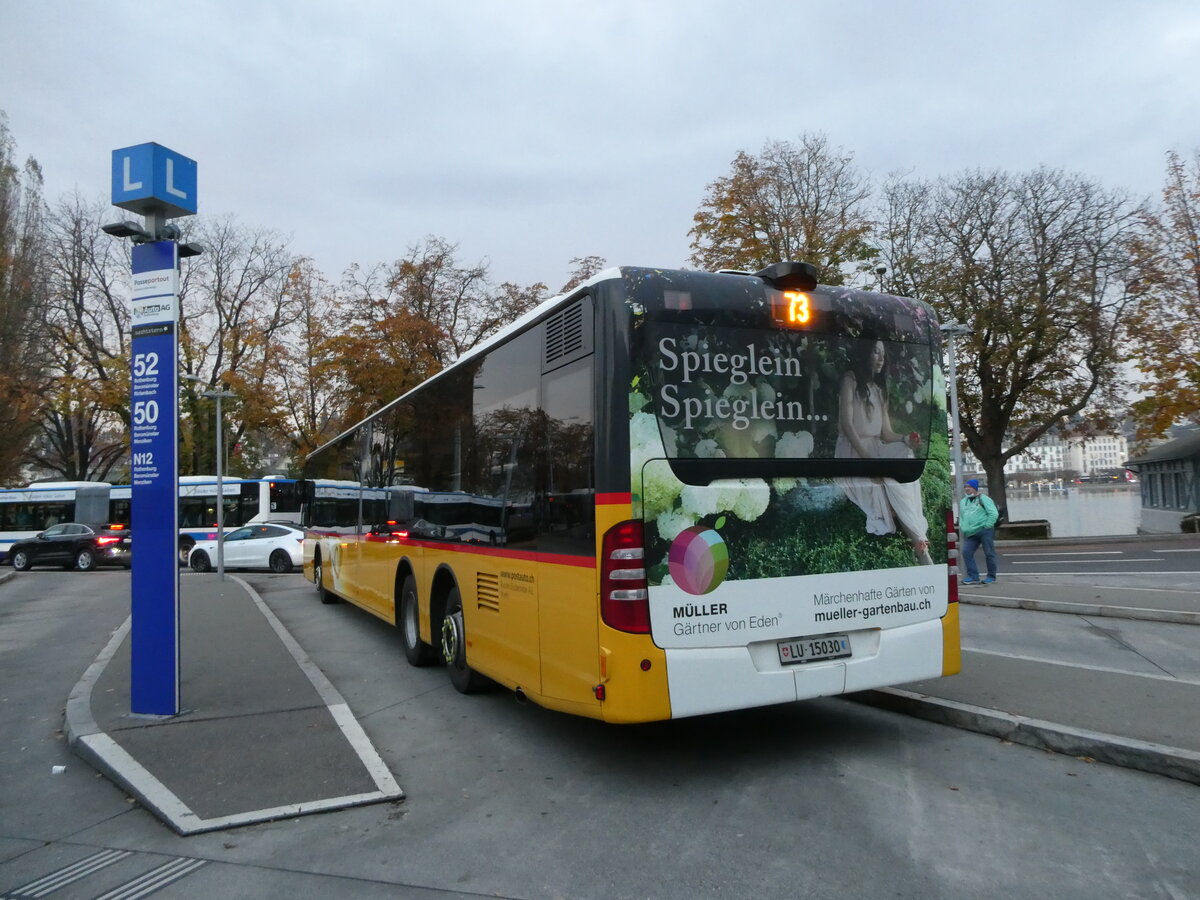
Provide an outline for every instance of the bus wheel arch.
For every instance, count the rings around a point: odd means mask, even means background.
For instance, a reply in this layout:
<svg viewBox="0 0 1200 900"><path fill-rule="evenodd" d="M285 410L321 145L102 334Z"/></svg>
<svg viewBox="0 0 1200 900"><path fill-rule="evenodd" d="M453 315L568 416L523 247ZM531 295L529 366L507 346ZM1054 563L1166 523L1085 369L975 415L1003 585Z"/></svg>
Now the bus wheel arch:
<svg viewBox="0 0 1200 900"><path fill-rule="evenodd" d="M314 582L315 587L318 597L322 603L328 605L336 603L338 598L325 587L323 575L324 565L320 546L318 545L314 552L313 566Z"/></svg>
<svg viewBox="0 0 1200 900"><path fill-rule="evenodd" d="M439 615L431 620L440 623L435 638L440 638L440 653L447 667L452 685L461 693L468 694L480 692L487 689L491 681L477 672L468 665L466 657L467 638L461 591L448 568L441 568L435 575L432 592L431 611L436 608Z"/></svg>
<svg viewBox="0 0 1200 900"><path fill-rule="evenodd" d="M413 666L424 667L438 663L439 657L436 648L422 639L419 626L419 598L415 573L407 560L402 560L397 569L394 590L394 606L396 625L400 631L407 661ZM433 628L434 637L436 641L437 629Z"/></svg>

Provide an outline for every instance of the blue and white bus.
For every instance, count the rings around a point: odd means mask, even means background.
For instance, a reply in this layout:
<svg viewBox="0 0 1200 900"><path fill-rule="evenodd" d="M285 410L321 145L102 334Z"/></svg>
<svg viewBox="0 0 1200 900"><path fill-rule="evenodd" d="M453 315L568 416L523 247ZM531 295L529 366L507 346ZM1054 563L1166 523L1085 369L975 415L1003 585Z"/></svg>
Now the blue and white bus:
<svg viewBox="0 0 1200 900"><path fill-rule="evenodd" d="M7 561L8 549L14 541L34 536L56 522L112 522L131 523L131 486L102 482L46 482L19 489L0 490L0 562ZM221 488L224 503L222 524L227 531L247 524L270 521L300 522L300 500L297 481L281 476L269 475L262 478L223 478ZM210 475L180 476L179 483L180 559L185 562L196 541L215 539L217 532L217 478Z"/></svg>
<svg viewBox="0 0 1200 900"><path fill-rule="evenodd" d="M38 483L17 489L0 489L0 562L8 562L8 550L14 542L34 537L48 527L61 522L78 522L97 523L109 521L110 486L107 482L60 481Z"/></svg>

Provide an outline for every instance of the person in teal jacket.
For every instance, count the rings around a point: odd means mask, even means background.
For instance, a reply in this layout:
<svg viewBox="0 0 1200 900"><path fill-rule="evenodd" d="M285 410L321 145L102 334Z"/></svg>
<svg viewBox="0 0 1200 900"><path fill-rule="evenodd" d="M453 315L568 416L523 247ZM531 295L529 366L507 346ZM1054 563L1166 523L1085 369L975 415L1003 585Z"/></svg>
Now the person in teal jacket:
<svg viewBox="0 0 1200 900"><path fill-rule="evenodd" d="M963 552L967 576L962 584L981 584L975 557L977 551L982 544L986 562L986 577L982 580L983 584L995 583L997 572L995 545L995 529L999 516L997 508L990 498L980 493L978 479L969 479L964 486L964 496L960 503L959 527L963 538Z"/></svg>

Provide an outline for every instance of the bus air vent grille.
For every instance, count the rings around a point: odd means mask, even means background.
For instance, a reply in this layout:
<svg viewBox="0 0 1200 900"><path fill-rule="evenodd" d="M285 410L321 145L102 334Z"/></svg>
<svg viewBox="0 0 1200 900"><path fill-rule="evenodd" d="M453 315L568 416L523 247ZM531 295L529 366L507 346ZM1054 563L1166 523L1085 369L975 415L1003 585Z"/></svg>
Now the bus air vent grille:
<svg viewBox="0 0 1200 900"><path fill-rule="evenodd" d="M500 612L500 602L499 579L497 575L480 571L477 575L476 595L478 608L490 610L496 612Z"/></svg>
<svg viewBox="0 0 1200 900"><path fill-rule="evenodd" d="M548 371L589 354L592 350L590 304L585 297L583 302L577 303L546 320L544 328L543 371ZM585 315L585 303L587 308L587 315Z"/></svg>

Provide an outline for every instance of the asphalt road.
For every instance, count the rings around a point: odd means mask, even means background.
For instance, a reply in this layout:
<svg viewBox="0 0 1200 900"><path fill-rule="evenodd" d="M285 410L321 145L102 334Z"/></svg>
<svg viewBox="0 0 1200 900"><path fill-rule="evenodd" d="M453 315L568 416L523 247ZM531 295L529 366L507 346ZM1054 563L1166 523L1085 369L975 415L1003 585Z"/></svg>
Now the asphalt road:
<svg viewBox="0 0 1200 900"><path fill-rule="evenodd" d="M409 668L393 628L348 605L322 606L300 576L247 576L284 624L341 692L406 791L407 800L180 839L69 753L60 733L64 697L128 611L127 574L37 572L0 586L0 891L8 891L105 851L126 855L55 893L54 897L93 897L171 864L161 897L259 896L670 897L722 896L1065 897L1195 896L1200 874L1193 838L1200 826L1200 792L1186 783L1038 751L836 699L637 727L613 727L518 705L506 692L465 698L452 690L443 670Z"/></svg>

